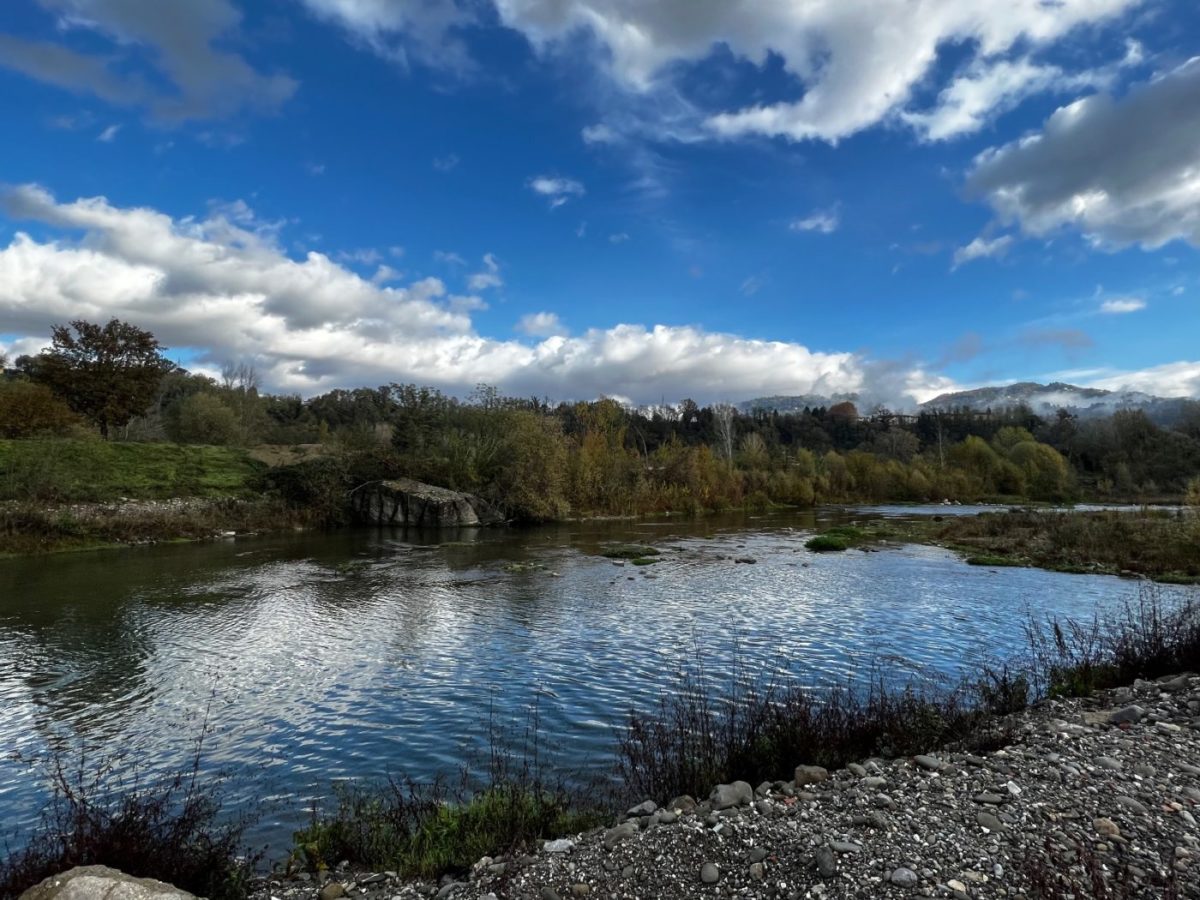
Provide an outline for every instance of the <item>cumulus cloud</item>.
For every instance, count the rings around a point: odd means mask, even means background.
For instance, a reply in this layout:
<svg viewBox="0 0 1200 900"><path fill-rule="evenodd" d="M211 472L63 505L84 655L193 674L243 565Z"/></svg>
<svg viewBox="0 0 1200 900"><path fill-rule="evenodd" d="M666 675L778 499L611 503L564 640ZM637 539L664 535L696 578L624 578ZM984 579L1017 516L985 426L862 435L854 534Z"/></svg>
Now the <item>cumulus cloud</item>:
<svg viewBox="0 0 1200 900"><path fill-rule="evenodd" d="M1042 236L1063 228L1077 229L1096 245L1118 247L1136 244L1150 250L1179 239L1200 247L1200 60L1198 56L1156 79L1143 83L1119 99L1107 94L1092 95L1056 110L1038 133L980 154L966 183L969 194L986 199L1003 221L1017 223L1029 234Z"/></svg>
<svg viewBox="0 0 1200 900"><path fill-rule="evenodd" d="M790 230L801 232L815 232L823 234L830 234L836 231L840 225L840 215L836 207L828 210L818 210L806 217L792 220L789 224Z"/></svg>
<svg viewBox="0 0 1200 900"><path fill-rule="evenodd" d="M462 71L477 68L461 38L467 28L499 23L522 34L540 54L579 53L582 38L599 50L594 56L642 117L648 112L664 118L658 125L673 138L696 139L704 129L717 136L755 134L834 142L908 111L910 124L932 141L979 128L989 117L1038 90L1060 89L1074 78L1086 78L1031 61L1030 55L1054 44L1078 27L1106 22L1139 5L1144 0L1013 0L1007 3L980 3L975 0L925 0L916 13L910 0L842 0L826 3L768 0L746 3L687 0L479 0L301 0L313 13L342 25L357 41L388 57L419 61ZM762 69L771 58L780 60L798 97L743 109L699 111L684 103L669 86L686 68L719 50ZM909 110L915 89L933 75L943 49L968 54L963 70L931 110ZM607 143L625 130L604 125L584 129L585 142ZM658 101L642 109L637 100L651 95Z"/></svg>
<svg viewBox="0 0 1200 900"><path fill-rule="evenodd" d="M1105 301L1101 304L1100 311L1105 314L1113 315L1133 313L1142 310L1146 308L1147 304L1144 299L1131 297L1113 299Z"/></svg>
<svg viewBox="0 0 1200 900"><path fill-rule="evenodd" d="M109 103L149 108L159 119L176 120L228 115L245 108L269 112L277 109L296 91L297 83L287 75L260 73L241 56L218 46L237 33L241 15L229 0L196 0L186 3L164 3L159 0L37 0L40 5L55 16L62 33L82 30L112 42L116 52L90 54L78 52L60 43L32 41L0 33L0 65L79 94L91 94ZM153 68L155 80L130 69L130 61ZM165 77L174 89L166 92L154 85L158 77Z"/></svg>
<svg viewBox="0 0 1200 900"><path fill-rule="evenodd" d="M495 256L489 253L483 256L484 269L469 276L468 281L468 289L476 292L501 287L504 282L499 273L500 269L499 263Z"/></svg>
<svg viewBox="0 0 1200 900"><path fill-rule="evenodd" d="M911 397L939 382L911 366L875 385L871 364L853 352L815 352L798 343L750 339L692 327L628 324L593 329L577 336L551 335L533 344L478 335L469 314L483 305L478 298L449 296L442 282L431 277L402 286L373 283L319 252L294 259L284 252L271 225L263 225L243 203L212 208L206 218L173 218L150 208L122 208L101 197L60 202L42 187L27 185L0 194L0 209L14 221L35 221L52 237L36 238L20 230L0 252L0 331L30 345L48 336L51 325L77 318L103 321L115 315L149 329L169 346L195 348L200 366L216 367L229 358L255 359L268 388L309 394L336 387L409 381L462 392L483 381L514 393L576 398L621 394L643 403L665 396L701 399L878 390Z"/></svg>
<svg viewBox="0 0 1200 900"><path fill-rule="evenodd" d="M586 192L583 184L576 180L569 178L545 175L531 177L526 184L530 190L548 199L551 208L556 208L565 204L574 198L583 196Z"/></svg>
<svg viewBox="0 0 1200 900"><path fill-rule="evenodd" d="M975 238L968 244L955 250L952 267L956 268L966 263L977 259L1003 256L1012 244L1013 238L1009 235L1003 235L993 239L987 239L981 236Z"/></svg>
<svg viewBox="0 0 1200 900"><path fill-rule="evenodd" d="M552 312L537 312L522 316L516 327L519 332L530 336L546 338L567 335L567 330L557 314Z"/></svg>

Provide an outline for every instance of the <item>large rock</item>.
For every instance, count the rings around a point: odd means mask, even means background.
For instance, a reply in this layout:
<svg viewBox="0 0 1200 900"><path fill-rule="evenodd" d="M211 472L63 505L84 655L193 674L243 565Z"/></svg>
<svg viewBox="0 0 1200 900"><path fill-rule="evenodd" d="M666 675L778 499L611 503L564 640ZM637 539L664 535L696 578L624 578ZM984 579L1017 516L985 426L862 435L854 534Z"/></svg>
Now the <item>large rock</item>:
<svg viewBox="0 0 1200 900"><path fill-rule="evenodd" d="M395 479L365 486L355 491L352 497L352 505L357 518L370 524L436 528L470 527L503 523L503 516L486 502L472 495L422 483L411 479Z"/></svg>
<svg viewBox="0 0 1200 900"><path fill-rule="evenodd" d="M114 869L103 866L75 867L62 874L50 877L20 895L20 900L195 900L194 896L163 882L147 878L134 878Z"/></svg>

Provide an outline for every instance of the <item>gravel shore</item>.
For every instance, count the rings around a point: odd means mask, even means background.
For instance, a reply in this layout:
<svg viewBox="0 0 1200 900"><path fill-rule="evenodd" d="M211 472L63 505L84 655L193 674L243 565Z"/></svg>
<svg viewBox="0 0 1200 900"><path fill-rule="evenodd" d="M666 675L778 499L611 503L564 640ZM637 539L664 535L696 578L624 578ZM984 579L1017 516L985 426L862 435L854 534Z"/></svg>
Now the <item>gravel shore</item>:
<svg viewBox="0 0 1200 900"><path fill-rule="evenodd" d="M344 868L329 877L272 878L256 885L255 900L306 900L428 898L549 900L752 897L777 898L1147 898L1200 897L1200 677L1183 675L1072 700L1049 701L1011 718L1011 744L981 756L950 752L892 760L873 759L837 772L800 765L792 782L719 785L710 798L675 798L661 808L653 800L640 804L606 829L549 842L527 854L482 859L469 874L437 883L402 881L390 873L363 873Z"/></svg>

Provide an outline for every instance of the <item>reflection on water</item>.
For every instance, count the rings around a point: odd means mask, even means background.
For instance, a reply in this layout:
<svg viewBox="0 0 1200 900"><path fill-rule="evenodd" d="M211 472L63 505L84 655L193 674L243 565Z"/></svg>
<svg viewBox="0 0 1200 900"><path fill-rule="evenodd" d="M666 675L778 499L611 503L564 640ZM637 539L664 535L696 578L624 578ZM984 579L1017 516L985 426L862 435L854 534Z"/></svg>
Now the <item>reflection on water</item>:
<svg viewBox="0 0 1200 900"><path fill-rule="evenodd" d="M1080 615L1131 596L1131 584L1110 578L968 567L941 549L915 546L818 556L802 548L818 521L811 512L647 523L592 523L516 531L469 531L440 537L371 531L0 561L0 745L29 756L64 741L134 749L152 770L168 770L184 764L205 719L214 730L206 744L207 764L243 774L245 789L296 799L324 793L333 778L382 775L402 769L419 776L450 770L485 741L490 706L501 718L517 716L537 697L542 729L559 739L561 760L605 767L615 731L631 706L648 706L697 652L711 671L730 666L736 652L755 668L794 673L813 683L845 677L880 658L896 671L952 675L981 656L1015 647L1028 611ZM0 821L28 821L44 794L27 769L7 756L0 760ZM619 565L594 554L610 540L651 542L663 550L662 562L646 568ZM273 812L257 836L280 848L304 815L299 801ZM544 570L505 572L511 562L538 562ZM893 512L826 512L836 520Z"/></svg>

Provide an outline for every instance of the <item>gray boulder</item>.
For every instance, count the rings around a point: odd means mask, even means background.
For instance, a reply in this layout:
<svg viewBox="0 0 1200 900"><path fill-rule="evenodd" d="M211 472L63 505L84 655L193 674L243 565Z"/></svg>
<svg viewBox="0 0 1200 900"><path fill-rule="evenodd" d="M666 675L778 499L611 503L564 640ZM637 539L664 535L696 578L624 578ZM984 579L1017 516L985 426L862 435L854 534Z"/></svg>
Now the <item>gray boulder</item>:
<svg viewBox="0 0 1200 900"><path fill-rule="evenodd" d="M754 798L753 788L745 781L736 781L731 784L722 784L713 789L710 801L714 810L722 810L751 803Z"/></svg>
<svg viewBox="0 0 1200 900"><path fill-rule="evenodd" d="M74 868L62 874L49 877L23 893L18 900L195 900L194 896L163 882L147 878L134 878L114 869L103 866L88 866Z"/></svg>
<svg viewBox="0 0 1200 900"><path fill-rule="evenodd" d="M357 519L368 524L436 528L471 527L503 523L503 516L486 502L472 495L403 478L364 486L353 493L351 499L354 514Z"/></svg>

